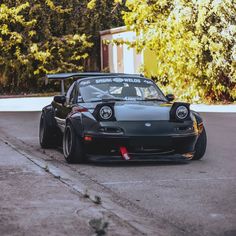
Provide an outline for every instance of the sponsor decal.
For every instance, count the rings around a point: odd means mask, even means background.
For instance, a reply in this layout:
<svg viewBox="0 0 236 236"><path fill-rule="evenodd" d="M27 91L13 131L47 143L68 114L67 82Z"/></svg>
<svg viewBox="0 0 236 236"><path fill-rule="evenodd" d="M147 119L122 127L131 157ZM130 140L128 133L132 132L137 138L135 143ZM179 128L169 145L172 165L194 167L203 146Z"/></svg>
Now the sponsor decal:
<svg viewBox="0 0 236 236"><path fill-rule="evenodd" d="M112 82L112 79L110 78L107 78L103 79L97 79L96 78L95 83L99 84L102 83L108 83Z"/></svg>
<svg viewBox="0 0 236 236"><path fill-rule="evenodd" d="M91 84L92 83L88 80L84 80L86 81L81 81L80 84L82 86L86 86Z"/></svg>
<svg viewBox="0 0 236 236"><path fill-rule="evenodd" d="M128 83L135 84L144 84L153 85L153 82L150 80L141 79L137 78L121 78L117 77L115 78L102 78L90 80L81 81L80 84L80 86L87 86L93 84L97 84L114 83L125 83L130 84Z"/></svg>
<svg viewBox="0 0 236 236"><path fill-rule="evenodd" d="M125 81L121 78L114 78L113 81L117 83L121 83Z"/></svg>
<svg viewBox="0 0 236 236"><path fill-rule="evenodd" d="M143 84L144 83L152 85L154 83L152 81L148 80L143 80Z"/></svg>

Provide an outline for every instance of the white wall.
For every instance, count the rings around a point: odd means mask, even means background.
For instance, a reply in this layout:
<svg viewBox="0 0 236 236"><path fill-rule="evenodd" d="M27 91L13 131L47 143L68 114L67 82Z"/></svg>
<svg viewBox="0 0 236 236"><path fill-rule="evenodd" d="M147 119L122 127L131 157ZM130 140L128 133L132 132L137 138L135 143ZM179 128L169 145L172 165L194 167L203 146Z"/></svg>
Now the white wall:
<svg viewBox="0 0 236 236"><path fill-rule="evenodd" d="M118 71L118 67L117 62L118 58L117 57L117 45L110 44L109 47L109 66L110 72L119 73L117 72L122 72L126 73L135 74L139 73L139 68L141 65L143 61L143 57L141 54L137 54L133 48L129 48L128 46L124 44L123 47L123 57L124 71ZM134 32L131 31L119 32L119 27L118 29L115 29L115 32L111 32L107 34L103 35L101 35L101 42L102 44L102 40L111 40L113 39L118 40L120 39L125 40L132 41L134 40L136 36ZM101 60L102 58L102 49L101 51ZM122 28L124 27L120 28L120 29L124 29Z"/></svg>

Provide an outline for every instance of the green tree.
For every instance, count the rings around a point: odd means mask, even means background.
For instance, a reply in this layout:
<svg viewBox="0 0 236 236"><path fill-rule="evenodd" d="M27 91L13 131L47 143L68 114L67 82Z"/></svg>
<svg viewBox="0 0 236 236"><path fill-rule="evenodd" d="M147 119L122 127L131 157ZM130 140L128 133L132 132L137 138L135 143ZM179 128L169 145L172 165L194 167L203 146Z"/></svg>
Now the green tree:
<svg viewBox="0 0 236 236"><path fill-rule="evenodd" d="M158 81L165 85L167 90L179 91L177 95L181 98L198 101L200 97L210 100L228 100L232 101L236 99L236 0L162 0L158 1L152 0L127 0L126 3L127 10L123 13L124 20L127 27L137 33L137 40L134 42L126 42L132 46L136 47L138 52L146 48L150 49L155 53L158 72L154 75ZM121 0L115 0L117 3Z"/></svg>
<svg viewBox="0 0 236 236"><path fill-rule="evenodd" d="M102 0L97 2L93 10L88 8L89 0L20 0L2 0L0 7L0 84L2 90L24 90L37 87L40 83L39 79L47 73L53 73L86 70L99 70L100 64L99 31L108 28L122 24L121 12L116 9L111 1L107 0Z"/></svg>
<svg viewBox="0 0 236 236"><path fill-rule="evenodd" d="M85 34L78 34L74 32L70 32L64 29L66 22L60 21L60 17L69 13L71 9L64 9L61 5L55 6L52 1L44 0L46 1L27 1L23 4L18 1L4 1L0 6L0 74L2 86L10 90L14 90L18 87L25 89L31 87L35 87L38 82L38 79L47 73L54 73L66 71L78 71L83 69L84 61L88 56L87 51L92 45Z"/></svg>
<svg viewBox="0 0 236 236"><path fill-rule="evenodd" d="M100 38L99 31L100 31L120 26L123 26L124 24L122 17L122 10L124 9L124 5L118 5L114 4L114 2L110 0L100 0L92 1L88 0L87 2L86 0L86 15L85 13L86 18L84 28L85 28L88 35L91 35L91 39L94 43L94 47L92 47L90 53L91 57L89 58L95 58L95 61L91 62L94 64L93 67L95 69L99 69L100 67Z"/></svg>

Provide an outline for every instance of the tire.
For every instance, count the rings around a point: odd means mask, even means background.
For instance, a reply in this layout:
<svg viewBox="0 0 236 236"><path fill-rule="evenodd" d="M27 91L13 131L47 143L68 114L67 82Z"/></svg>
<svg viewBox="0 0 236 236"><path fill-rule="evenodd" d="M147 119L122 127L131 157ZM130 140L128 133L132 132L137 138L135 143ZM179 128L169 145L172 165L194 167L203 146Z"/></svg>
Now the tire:
<svg viewBox="0 0 236 236"><path fill-rule="evenodd" d="M204 126L202 132L198 138L197 142L195 146L195 153L192 160L198 160L202 159L202 158L204 155L206 150L207 142L207 138L205 129Z"/></svg>
<svg viewBox="0 0 236 236"><path fill-rule="evenodd" d="M55 147L61 143L61 134L57 127L49 124L53 124L52 120L49 119L53 119L51 113L48 113L42 112L40 119L39 134L39 138L40 146L43 148L51 148Z"/></svg>
<svg viewBox="0 0 236 236"><path fill-rule="evenodd" d="M85 160L85 155L82 140L83 139L77 136L71 123L68 123L65 128L63 139L63 150L64 156L67 162L70 163L83 163Z"/></svg>

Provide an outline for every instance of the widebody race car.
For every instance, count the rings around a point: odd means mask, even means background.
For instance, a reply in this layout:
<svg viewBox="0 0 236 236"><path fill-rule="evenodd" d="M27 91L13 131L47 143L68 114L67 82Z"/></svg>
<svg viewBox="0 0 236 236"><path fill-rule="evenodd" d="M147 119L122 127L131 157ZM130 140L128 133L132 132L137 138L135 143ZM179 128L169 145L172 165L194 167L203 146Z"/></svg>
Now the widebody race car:
<svg viewBox="0 0 236 236"><path fill-rule="evenodd" d="M206 149L207 140L206 133L201 116L197 113L190 110L190 104L179 102L173 102L175 96L170 94L165 96L155 83L150 79L137 75L102 73L71 73L67 74L61 74L47 75L48 80L54 79L61 80L62 84L62 95L55 96L51 104L43 108L40 120L39 139L42 148L50 148L62 145L65 158L69 163L79 163L83 162L90 157L103 158L105 157L114 160L132 160L139 159L143 160L163 158L169 158L177 155L185 159L191 159L198 160L202 158ZM70 78L75 80L64 95L64 80Z"/></svg>

